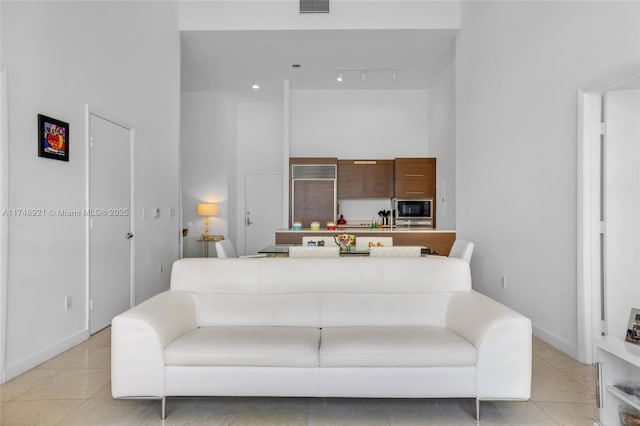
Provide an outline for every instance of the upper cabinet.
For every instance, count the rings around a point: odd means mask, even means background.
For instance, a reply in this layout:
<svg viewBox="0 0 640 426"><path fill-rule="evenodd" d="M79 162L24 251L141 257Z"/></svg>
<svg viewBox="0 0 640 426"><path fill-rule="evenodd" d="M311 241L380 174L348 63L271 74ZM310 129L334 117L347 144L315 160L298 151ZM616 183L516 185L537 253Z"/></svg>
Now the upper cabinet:
<svg viewBox="0 0 640 426"><path fill-rule="evenodd" d="M394 160L338 160L337 196L339 199L378 198L389 198L393 197L394 178Z"/></svg>
<svg viewBox="0 0 640 426"><path fill-rule="evenodd" d="M403 199L415 199L430 198L435 201L436 197L436 158L395 158L395 197Z"/></svg>

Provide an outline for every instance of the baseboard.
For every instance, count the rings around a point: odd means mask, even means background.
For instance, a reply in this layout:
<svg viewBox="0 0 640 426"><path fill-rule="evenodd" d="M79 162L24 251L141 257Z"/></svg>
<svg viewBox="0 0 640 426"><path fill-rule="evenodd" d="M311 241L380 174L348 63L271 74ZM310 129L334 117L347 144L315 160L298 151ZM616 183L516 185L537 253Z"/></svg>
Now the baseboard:
<svg viewBox="0 0 640 426"><path fill-rule="evenodd" d="M2 375L2 383L12 379L71 348L87 340L90 336L88 329L82 331L68 337L59 342L54 344L43 350L25 359L5 368Z"/></svg>
<svg viewBox="0 0 640 426"><path fill-rule="evenodd" d="M552 333L534 324L532 328L533 328L533 335L537 337L576 360L578 359L577 354L577 348L575 344L570 343L565 340L558 337Z"/></svg>

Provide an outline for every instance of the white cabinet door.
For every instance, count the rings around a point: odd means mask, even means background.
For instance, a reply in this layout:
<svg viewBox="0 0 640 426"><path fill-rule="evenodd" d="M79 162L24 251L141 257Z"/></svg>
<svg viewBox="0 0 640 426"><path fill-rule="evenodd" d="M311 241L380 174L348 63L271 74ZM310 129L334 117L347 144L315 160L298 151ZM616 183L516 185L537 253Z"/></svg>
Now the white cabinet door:
<svg viewBox="0 0 640 426"><path fill-rule="evenodd" d="M132 307L132 261L133 227L131 209L132 179L131 130L90 114L91 143L90 152L89 205L91 210L89 244L90 320L90 332L94 333L111 324L113 317Z"/></svg>
<svg viewBox="0 0 640 426"><path fill-rule="evenodd" d="M250 255L255 254L262 248L275 243L275 231L280 227L282 220L282 176L275 174L261 174L259 175L246 175L245 184L245 254Z"/></svg>

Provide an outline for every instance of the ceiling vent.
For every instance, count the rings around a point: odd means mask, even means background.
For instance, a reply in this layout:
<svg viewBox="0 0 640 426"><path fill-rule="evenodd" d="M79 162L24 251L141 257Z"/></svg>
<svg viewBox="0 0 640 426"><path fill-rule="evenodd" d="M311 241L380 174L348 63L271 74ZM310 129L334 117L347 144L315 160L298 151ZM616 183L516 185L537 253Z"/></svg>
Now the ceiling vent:
<svg viewBox="0 0 640 426"><path fill-rule="evenodd" d="M329 13L329 0L300 0L300 13Z"/></svg>

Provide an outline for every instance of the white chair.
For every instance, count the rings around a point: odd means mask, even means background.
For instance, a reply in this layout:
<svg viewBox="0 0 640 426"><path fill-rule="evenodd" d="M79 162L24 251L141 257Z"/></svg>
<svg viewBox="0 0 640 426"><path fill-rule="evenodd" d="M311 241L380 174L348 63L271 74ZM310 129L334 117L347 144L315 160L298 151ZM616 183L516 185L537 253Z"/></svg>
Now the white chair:
<svg viewBox="0 0 640 426"><path fill-rule="evenodd" d="M369 253L370 257L420 257L422 246L383 246L379 247L377 246L375 247L369 247Z"/></svg>
<svg viewBox="0 0 640 426"><path fill-rule="evenodd" d="M238 257L232 242L226 239L219 241L215 242L215 247L218 258L236 258Z"/></svg>
<svg viewBox="0 0 640 426"><path fill-rule="evenodd" d="M339 247L335 245L331 246L318 247L298 246L293 246L289 247L289 257L296 258L307 258L312 257L316 258L339 257L340 251Z"/></svg>
<svg viewBox="0 0 640 426"><path fill-rule="evenodd" d="M336 242L333 236L303 236L302 239L302 246L308 246L309 241L310 242L315 242L317 246L318 241L324 241L324 246L337 246Z"/></svg>
<svg viewBox="0 0 640 426"><path fill-rule="evenodd" d="M266 257L266 254L246 255L238 256L231 240L225 240L216 241L215 246L218 259L219 258L235 258Z"/></svg>
<svg viewBox="0 0 640 426"><path fill-rule="evenodd" d="M462 259L469 263L470 263L474 247L474 243L463 240L455 240L448 257L458 258Z"/></svg>
<svg viewBox="0 0 640 426"><path fill-rule="evenodd" d="M393 246L393 237L365 237L357 236L356 239L356 250L365 250L369 248L369 243L374 243L377 247L379 243L381 246L388 247Z"/></svg>

